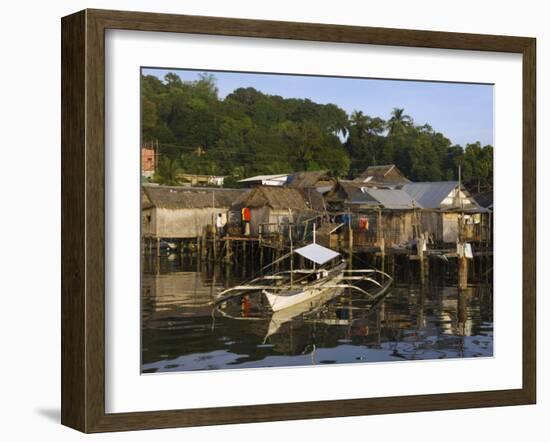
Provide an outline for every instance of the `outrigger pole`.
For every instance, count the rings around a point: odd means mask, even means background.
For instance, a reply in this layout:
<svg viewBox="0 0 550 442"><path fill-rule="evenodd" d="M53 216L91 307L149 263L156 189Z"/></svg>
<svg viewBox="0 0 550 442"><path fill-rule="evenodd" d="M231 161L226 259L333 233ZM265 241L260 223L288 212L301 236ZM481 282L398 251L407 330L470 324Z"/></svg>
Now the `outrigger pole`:
<svg viewBox="0 0 550 442"><path fill-rule="evenodd" d="M313 244L317 243L316 242L316 220L313 224ZM316 263L314 262L313 262L313 268L315 271L316 267Z"/></svg>

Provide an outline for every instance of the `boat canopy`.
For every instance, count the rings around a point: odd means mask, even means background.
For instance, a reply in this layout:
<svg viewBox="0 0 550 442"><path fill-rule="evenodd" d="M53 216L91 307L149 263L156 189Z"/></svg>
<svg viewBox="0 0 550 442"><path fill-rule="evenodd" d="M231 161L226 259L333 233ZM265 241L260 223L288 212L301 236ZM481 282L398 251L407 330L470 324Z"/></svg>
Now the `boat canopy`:
<svg viewBox="0 0 550 442"><path fill-rule="evenodd" d="M339 255L339 253L315 243L307 245L301 248L296 249L294 252L300 255L317 264L321 265L333 259Z"/></svg>

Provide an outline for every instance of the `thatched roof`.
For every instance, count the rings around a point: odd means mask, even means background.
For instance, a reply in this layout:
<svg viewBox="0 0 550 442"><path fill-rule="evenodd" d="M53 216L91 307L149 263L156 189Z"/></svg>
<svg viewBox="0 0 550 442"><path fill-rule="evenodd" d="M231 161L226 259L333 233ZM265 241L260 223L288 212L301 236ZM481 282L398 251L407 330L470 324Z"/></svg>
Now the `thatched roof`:
<svg viewBox="0 0 550 442"><path fill-rule="evenodd" d="M152 204L147 194L144 189L144 186L142 186L141 189L141 203L142 207L150 207Z"/></svg>
<svg viewBox="0 0 550 442"><path fill-rule="evenodd" d="M240 198L242 194L247 191L236 189L210 188L194 188L178 186L147 186L142 186L142 208L148 208L153 207L173 209L197 209L214 207L217 208L230 208L233 203Z"/></svg>
<svg viewBox="0 0 550 442"><path fill-rule="evenodd" d="M325 202L323 196L319 191L314 188L308 188L304 189L300 189L301 192L306 201L306 204L310 209L321 212L326 210Z"/></svg>
<svg viewBox="0 0 550 442"><path fill-rule="evenodd" d="M370 166L360 175L354 181L365 183L380 183L389 184L406 183L410 182L394 164L390 164L388 165L384 165Z"/></svg>
<svg viewBox="0 0 550 442"><path fill-rule="evenodd" d="M289 176L287 183L287 187L298 188L309 188L329 185L334 183L336 181L330 175L328 170L320 170L318 171L307 171L297 172Z"/></svg>
<svg viewBox="0 0 550 442"><path fill-rule="evenodd" d="M355 192L360 191L364 184L355 181L343 180L338 180L338 181L333 190L327 194L326 198L328 202L349 201L351 197Z"/></svg>
<svg viewBox="0 0 550 442"><path fill-rule="evenodd" d="M300 190L292 188L280 187L261 186L255 188L239 200L238 204L244 207L257 208L267 206L277 210L283 209L304 210L312 209L312 206L318 205L319 201L314 194L317 191L313 190L311 195L307 195Z"/></svg>

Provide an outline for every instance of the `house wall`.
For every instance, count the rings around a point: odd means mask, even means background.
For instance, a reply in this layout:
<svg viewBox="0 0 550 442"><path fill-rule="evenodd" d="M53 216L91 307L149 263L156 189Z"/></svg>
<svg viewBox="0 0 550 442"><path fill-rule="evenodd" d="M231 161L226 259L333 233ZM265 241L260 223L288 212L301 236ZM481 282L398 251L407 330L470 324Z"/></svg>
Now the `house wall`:
<svg viewBox="0 0 550 442"><path fill-rule="evenodd" d="M156 208L142 209L142 214L141 235L144 237L154 237L156 230Z"/></svg>
<svg viewBox="0 0 550 442"><path fill-rule="evenodd" d="M260 224L267 223L269 222L269 208L264 206L265 207L251 208L250 211L250 234L253 236L258 236L260 228Z"/></svg>
<svg viewBox="0 0 550 442"><path fill-rule="evenodd" d="M399 211L395 212L382 212L382 231L386 247L387 246L408 243L413 237L413 225L414 217L412 211Z"/></svg>
<svg viewBox="0 0 550 442"><path fill-rule="evenodd" d="M142 171L151 175L154 174L155 170L156 161L155 154L155 149L145 148L145 147L141 149L141 167Z"/></svg>
<svg viewBox="0 0 550 442"><path fill-rule="evenodd" d="M441 213L442 221L442 238L443 242L447 243L451 243L456 242L458 238L459 225L459 213Z"/></svg>
<svg viewBox="0 0 550 442"><path fill-rule="evenodd" d="M279 210L272 209L267 206L256 208L251 208L251 216L250 227L251 235L258 235L259 233L261 224L269 224L263 227L263 233L265 234L278 232L282 231L280 225L284 226L288 224L289 218L292 219L288 210L281 209Z"/></svg>
<svg viewBox="0 0 550 442"><path fill-rule="evenodd" d="M212 224L218 213L227 214L228 208L177 209L156 208L152 210L150 222L146 223L147 210L143 211L144 220L142 226L142 235L146 236L164 238L195 238L202 235L204 229L207 225Z"/></svg>
<svg viewBox="0 0 550 442"><path fill-rule="evenodd" d="M441 207L451 207L456 206L459 197L463 207L474 205L474 203L468 195L463 191L456 188L448 194L446 198L441 202Z"/></svg>
<svg viewBox="0 0 550 442"><path fill-rule="evenodd" d="M382 211L381 216L380 234L384 241L385 247L389 247L400 244L404 244L410 241L413 237L413 211ZM352 225L354 233L354 244L358 246L373 246L377 245L378 239L378 212L374 210L366 212L356 213L353 220ZM364 225L365 221L368 223L368 228L362 228L360 224Z"/></svg>
<svg viewBox="0 0 550 442"><path fill-rule="evenodd" d="M459 213L455 212L442 212L420 211L422 232L428 232L432 240L438 243L454 243L458 240L459 228ZM464 231L463 229L464 240L473 242L486 241L490 238L490 232L487 232L488 226L488 214L480 213L464 214Z"/></svg>
<svg viewBox="0 0 550 442"><path fill-rule="evenodd" d="M420 233L428 233L429 239L437 244L448 243L456 243L459 231L459 213L422 210L415 212L411 210L382 210L381 217L381 235L384 239L385 247L405 244L415 238L416 217L418 217ZM354 235L354 246L374 247L378 244L378 211L374 209L363 209L352 212L352 227ZM489 241L491 237L489 229L489 214L476 213L464 215L464 227L463 232L464 240L470 242ZM363 227L366 220L368 228Z"/></svg>
<svg viewBox="0 0 550 442"><path fill-rule="evenodd" d="M428 232L429 238L433 241L439 243L443 242L443 221L441 212L429 211L419 211L420 225L421 232Z"/></svg>
<svg viewBox="0 0 550 442"><path fill-rule="evenodd" d="M353 232L353 243L355 247L370 246L375 246L377 241L378 221L378 212L371 210L367 211L362 211L359 213L352 213L351 225Z"/></svg>
<svg viewBox="0 0 550 442"><path fill-rule="evenodd" d="M292 216L288 210L270 210L269 217L269 224L281 225L283 227L275 227L277 231L285 233L287 232L288 223L292 221Z"/></svg>

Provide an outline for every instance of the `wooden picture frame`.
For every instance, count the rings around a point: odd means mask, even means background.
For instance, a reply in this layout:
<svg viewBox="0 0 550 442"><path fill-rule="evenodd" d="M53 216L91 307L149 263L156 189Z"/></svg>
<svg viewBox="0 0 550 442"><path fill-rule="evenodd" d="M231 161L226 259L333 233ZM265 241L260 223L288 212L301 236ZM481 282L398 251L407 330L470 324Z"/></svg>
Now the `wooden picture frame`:
<svg viewBox="0 0 550 442"><path fill-rule="evenodd" d="M533 38L301 23L98 10L86 10L62 18L62 401L62 424L84 432L98 432L316 418L529 404L536 401L536 174L536 42ZM107 29L153 31L332 42L514 53L523 55L523 316L523 385L519 389L291 403L109 414L105 412L105 181L105 33Z"/></svg>

